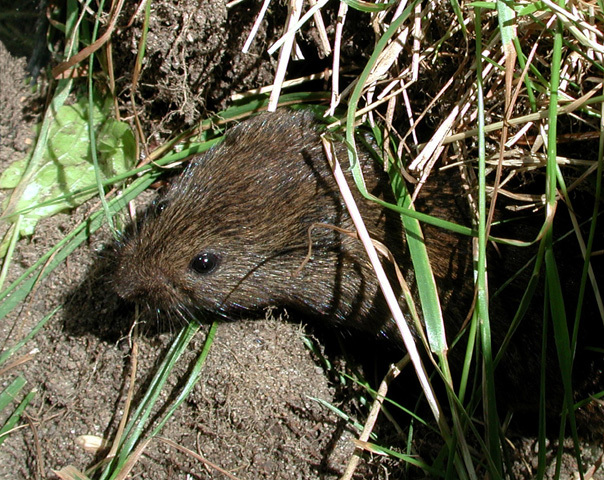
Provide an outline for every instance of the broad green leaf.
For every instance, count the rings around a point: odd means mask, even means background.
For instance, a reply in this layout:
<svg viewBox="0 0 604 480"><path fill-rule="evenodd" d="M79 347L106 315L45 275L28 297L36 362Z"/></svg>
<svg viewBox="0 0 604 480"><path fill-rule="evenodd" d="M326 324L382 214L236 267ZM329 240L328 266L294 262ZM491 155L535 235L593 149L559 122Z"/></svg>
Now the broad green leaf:
<svg viewBox="0 0 604 480"><path fill-rule="evenodd" d="M34 171L27 172L32 153L25 159L17 160L0 175L0 188L14 189L10 199L5 205L0 219L15 223L18 215L22 215L19 231L20 235L31 235L39 219L53 215L63 210L75 207L95 195L96 190L87 195L72 196L73 192L87 186L96 185L96 173L91 157L88 105L88 100L84 97L75 104L62 106L57 111L50 127L42 159ZM103 180L125 172L135 162L135 138L129 126L108 116L111 111L111 99L95 100L92 115L92 126L95 132L100 169L98 173ZM48 202L43 206L39 206L42 202Z"/></svg>

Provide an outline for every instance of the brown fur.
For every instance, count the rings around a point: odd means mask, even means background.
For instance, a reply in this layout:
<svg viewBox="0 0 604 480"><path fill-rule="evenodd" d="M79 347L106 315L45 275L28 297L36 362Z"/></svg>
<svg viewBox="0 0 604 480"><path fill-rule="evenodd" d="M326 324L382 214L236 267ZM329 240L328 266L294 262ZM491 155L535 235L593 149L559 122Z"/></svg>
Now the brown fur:
<svg viewBox="0 0 604 480"><path fill-rule="evenodd" d="M297 273L308 252L308 230L314 223L327 224L354 231L353 223L341 199L310 112L281 111L274 114L262 114L233 128L218 147L195 159L161 202L162 210L142 224L137 235L125 241L120 253L116 289L123 298L142 301L153 307L187 314L196 311L210 312L229 318L260 311L265 307L277 305L353 329L396 337L373 272L360 241L325 227L317 226L310 231L313 242L311 260ZM368 229L376 239L388 245L402 265L405 248L398 215L356 196ZM361 160L369 190L378 197L392 199L389 184L378 163L364 154ZM194 256L203 251L211 251L220 256L220 265L212 273L200 275L188 267ZM443 255L433 255L446 261L436 265L436 274L443 284L452 285L460 269L463 274L469 265L453 268ZM456 241L444 234L440 241L432 244L434 252ZM342 160L346 157L345 147L339 145L336 152Z"/></svg>

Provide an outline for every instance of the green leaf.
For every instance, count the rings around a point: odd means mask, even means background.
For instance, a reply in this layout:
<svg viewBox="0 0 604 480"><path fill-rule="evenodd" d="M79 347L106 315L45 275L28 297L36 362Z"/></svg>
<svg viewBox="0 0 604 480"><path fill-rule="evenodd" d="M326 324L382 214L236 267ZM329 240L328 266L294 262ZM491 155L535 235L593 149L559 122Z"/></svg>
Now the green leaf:
<svg viewBox="0 0 604 480"><path fill-rule="evenodd" d="M101 165L105 178L114 177L128 170L134 163L136 152L136 145L134 137L129 125L123 122L110 118L104 124L98 137L98 152L102 160Z"/></svg>
<svg viewBox="0 0 604 480"><path fill-rule="evenodd" d="M33 149L27 158L14 162L0 177L0 188L10 188L15 189L0 218L12 223L22 214L22 220L19 229L20 235L31 235L39 219L53 215L63 210L75 207L95 195L97 191L92 191L87 195L72 196L74 191L96 183L96 175L90 152L90 128L87 98L82 98L76 104L61 106L57 111L49 128L48 136L40 162L33 171L28 171L28 165L32 157ZM111 111L111 99L95 99L92 115L92 123L98 142L97 149L101 168L100 174L103 180L125 172L135 161L135 138L129 126L108 116ZM46 202L44 206L39 205Z"/></svg>
<svg viewBox="0 0 604 480"><path fill-rule="evenodd" d="M17 187L27 164L26 159L21 159L14 162L4 171L0 177L0 188L5 189L12 189Z"/></svg>

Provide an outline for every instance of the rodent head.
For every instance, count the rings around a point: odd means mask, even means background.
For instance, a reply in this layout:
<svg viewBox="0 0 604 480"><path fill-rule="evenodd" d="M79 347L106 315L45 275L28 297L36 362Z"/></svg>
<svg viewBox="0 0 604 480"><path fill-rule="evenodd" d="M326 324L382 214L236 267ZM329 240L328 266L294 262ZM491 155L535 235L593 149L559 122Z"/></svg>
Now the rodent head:
<svg viewBox="0 0 604 480"><path fill-rule="evenodd" d="M308 253L308 231L312 224L321 223L352 229L352 223L341 201L310 114L286 112L261 115L232 129L219 146L193 161L141 225L136 235L124 241L120 251L115 287L121 297L187 317L199 311L210 312L231 318L272 305L283 306L321 316L328 315L342 319L353 311L371 308L377 287L360 242L327 228L314 228L311 235L313 243L311 261L297 274Z"/></svg>

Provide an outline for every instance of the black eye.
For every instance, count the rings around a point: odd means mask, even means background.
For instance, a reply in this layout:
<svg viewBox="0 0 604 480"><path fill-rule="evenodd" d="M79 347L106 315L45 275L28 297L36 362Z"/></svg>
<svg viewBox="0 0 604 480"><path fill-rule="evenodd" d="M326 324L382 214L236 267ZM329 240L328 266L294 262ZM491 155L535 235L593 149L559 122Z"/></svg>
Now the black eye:
<svg viewBox="0 0 604 480"><path fill-rule="evenodd" d="M154 210L156 215L162 212L168 206L169 202L168 200L164 198L164 199L157 200L154 205Z"/></svg>
<svg viewBox="0 0 604 480"><path fill-rule="evenodd" d="M211 272L217 267L219 262L219 258L216 254L209 252L202 252L194 257L190 264L190 268L196 272L200 274L206 274Z"/></svg>

